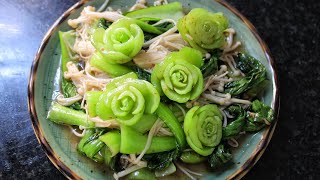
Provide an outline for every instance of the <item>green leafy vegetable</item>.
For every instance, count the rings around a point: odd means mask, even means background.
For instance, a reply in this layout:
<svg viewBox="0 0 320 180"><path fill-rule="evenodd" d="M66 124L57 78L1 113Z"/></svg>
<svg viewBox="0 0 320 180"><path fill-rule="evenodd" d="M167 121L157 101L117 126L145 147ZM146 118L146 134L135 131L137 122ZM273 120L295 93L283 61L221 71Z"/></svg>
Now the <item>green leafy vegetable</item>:
<svg viewBox="0 0 320 180"><path fill-rule="evenodd" d="M70 54L74 55L74 54L70 49L67 44L69 44L73 45L75 41L75 36L71 31L65 32L63 32L59 31L59 35L61 50L61 70L62 74L68 70L66 66L66 65L69 61L73 61L70 56ZM75 86L72 82L72 81L65 79L64 76L61 76L62 80L61 81L61 91L64 97L67 98L75 96L77 94L77 90ZM73 103L70 107L77 110L81 110L81 106L79 102Z"/></svg>
<svg viewBox="0 0 320 180"><path fill-rule="evenodd" d="M237 68L243 72L246 76L234 81L230 82L225 85L225 92L229 93L232 95L239 95L251 89L255 88L249 95L256 95L259 93L258 90L262 90L262 87L265 86L266 81L266 70L264 66L256 59L251 56L247 55L248 54L239 53L235 59L235 60L237 64Z"/></svg>
<svg viewBox="0 0 320 180"><path fill-rule="evenodd" d="M112 23L107 21L107 20L103 18L99 18L96 23L97 24L93 26L96 28L100 28L107 29Z"/></svg>
<svg viewBox="0 0 320 180"><path fill-rule="evenodd" d="M160 102L158 109L157 108L156 113L159 117L159 118L163 120L167 126L168 126L175 137L180 149L185 147L186 145L186 140L185 135L181 126L178 120L170 109L164 104Z"/></svg>
<svg viewBox="0 0 320 180"><path fill-rule="evenodd" d="M139 79L146 80L146 81L151 82L151 73L137 66L134 67L136 73L137 73Z"/></svg>
<svg viewBox="0 0 320 180"><path fill-rule="evenodd" d="M168 98L172 100L180 103L184 103L189 100L193 100L197 98L202 92L203 88L203 77L201 72L199 68L201 67L203 63L202 56L200 52L194 49L188 47L184 47L178 52L173 52L166 57L164 61L156 65L151 75L151 81L161 95L165 94Z"/></svg>
<svg viewBox="0 0 320 180"><path fill-rule="evenodd" d="M81 111L75 110L61 105L56 102L52 102L51 107L50 105L49 111L47 117L50 121L60 124L70 125L74 125L88 127L94 127L95 125L95 123L91 121L88 121L86 117L86 114Z"/></svg>
<svg viewBox="0 0 320 180"><path fill-rule="evenodd" d="M184 15L181 2L174 2L165 5L157 6L153 6L146 8L133 11L125 13L125 16L132 18L144 18L141 20L148 20L152 19L153 20L168 19L172 19L176 21L184 16Z"/></svg>
<svg viewBox="0 0 320 180"><path fill-rule="evenodd" d="M113 23L109 28L104 31L95 31L93 37L93 43L98 51L100 51L104 58L111 64L123 64L129 62L141 49L144 42L144 37L143 32L140 27L136 24L135 20L123 18Z"/></svg>
<svg viewBox="0 0 320 180"><path fill-rule="evenodd" d="M156 170L160 170L169 167L170 164L180 156L181 152L182 151L178 148L175 149L170 151L161 152L152 154L147 154L142 158L148 162L147 166L149 169Z"/></svg>
<svg viewBox="0 0 320 180"><path fill-rule="evenodd" d="M232 159L232 155L229 148L222 144L220 144L210 156L208 160L209 165L212 169L216 169L224 164L228 162Z"/></svg>
<svg viewBox="0 0 320 180"><path fill-rule="evenodd" d="M149 131L152 127L158 118L159 117L155 114L144 114L140 120L135 124L132 126L131 126L134 130L143 134Z"/></svg>
<svg viewBox="0 0 320 180"><path fill-rule="evenodd" d="M203 162L207 159L207 157L199 155L200 154L193 152L195 151L185 151L187 152L183 152L180 157L180 160L185 163L192 164Z"/></svg>
<svg viewBox="0 0 320 180"><path fill-rule="evenodd" d="M189 145L194 151L203 156L207 156L211 154L216 146L220 143L222 136L222 115L220 111L217 106L212 104L210 104L200 107L201 106L196 106L190 109L187 113L184 122L184 133L185 131L187 141Z"/></svg>
<svg viewBox="0 0 320 180"><path fill-rule="evenodd" d="M155 173L154 173L156 177L162 177L167 176L174 173L175 171L176 173L176 165L175 167L174 163L171 163L169 166L160 170L155 170Z"/></svg>
<svg viewBox="0 0 320 180"><path fill-rule="evenodd" d="M235 120L230 123L225 127L223 129L222 133L223 139L228 139L237 136L241 132L243 127L246 123L245 117L246 119L246 113L240 105L232 105L227 108L227 110L229 113L231 115L235 117L236 117Z"/></svg>
<svg viewBox="0 0 320 180"><path fill-rule="evenodd" d="M112 157L118 154L120 150L120 146L121 138L120 132L117 130L112 130L114 131L110 131L100 136L99 139L100 140L106 144L111 153L111 155Z"/></svg>
<svg viewBox="0 0 320 180"><path fill-rule="evenodd" d="M90 117L95 117L97 116L96 111L96 106L98 102L100 97L103 93L102 91L88 91L86 94L86 100L88 113Z"/></svg>
<svg viewBox="0 0 320 180"><path fill-rule="evenodd" d="M104 153L104 161L107 166L112 170L116 172L119 172L123 170L123 168L121 164L120 159L121 154L118 153L117 155L113 156L112 155L112 154L109 148L107 147L106 146Z"/></svg>
<svg viewBox="0 0 320 180"><path fill-rule="evenodd" d="M251 107L251 111L248 111L247 113L247 117L248 121L245 127L244 126L244 130L250 132L254 132L258 131L267 125L270 125L274 119L274 112L272 108L266 105L260 101L258 100L254 100Z"/></svg>
<svg viewBox="0 0 320 180"><path fill-rule="evenodd" d="M137 123L141 118L145 114L151 114L155 112L159 105L160 101L160 97L156 89L152 85L152 84L146 81L137 79L136 74L130 73L123 76L114 79L112 82L107 85L107 89L105 93L101 96L97 105L97 115L101 118L106 120L109 119L115 119L122 124L131 126Z"/></svg>
<svg viewBox="0 0 320 180"><path fill-rule="evenodd" d="M149 168L144 168L137 170L129 174L126 178L126 179L131 180L156 180L155 175L155 174L151 172L151 171L147 169Z"/></svg>
<svg viewBox="0 0 320 180"><path fill-rule="evenodd" d="M97 162L103 162L104 158L99 152L105 145L102 141L98 139L99 137L100 136L106 132L103 130L97 130L97 131L94 129L88 129L85 134L85 135L80 141L77 147L77 150L82 153L84 154L91 159Z"/></svg>
<svg viewBox="0 0 320 180"><path fill-rule="evenodd" d="M90 64L94 67L95 67L105 72L109 75L113 77L117 77L132 72L132 70L128 67L124 65L120 64L111 64L108 60L108 59L103 56L102 53L98 52L95 52L91 58L90 60Z"/></svg>
<svg viewBox="0 0 320 180"><path fill-rule="evenodd" d="M178 21L178 29L184 40L188 42L192 47L197 49L203 52L214 49L219 48L224 44L225 40L224 33L223 35L224 30L228 27L228 19L221 13L212 13L205 9L200 8L196 8L191 10L188 14Z"/></svg>
<svg viewBox="0 0 320 180"><path fill-rule="evenodd" d="M147 142L148 137L136 131L132 128L128 126L122 125L121 126L121 139L120 152L124 154L140 154L143 150ZM160 137L162 136L154 136L152 139L150 147L147 151L146 154L162 152L171 150L175 148L176 148L176 141L174 137L166 136Z"/></svg>
<svg viewBox="0 0 320 180"><path fill-rule="evenodd" d="M221 51L216 50L215 52L211 54L211 58L209 60L205 60L203 66L201 67L201 71L203 75L203 77L207 77L213 74L218 71L219 67L218 66L218 61L221 54Z"/></svg>

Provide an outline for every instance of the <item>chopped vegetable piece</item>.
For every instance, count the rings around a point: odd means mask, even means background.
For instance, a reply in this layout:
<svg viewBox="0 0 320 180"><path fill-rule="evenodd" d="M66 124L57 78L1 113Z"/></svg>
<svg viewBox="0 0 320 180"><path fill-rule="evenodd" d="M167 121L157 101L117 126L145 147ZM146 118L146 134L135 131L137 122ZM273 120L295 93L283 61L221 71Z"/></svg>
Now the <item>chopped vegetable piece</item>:
<svg viewBox="0 0 320 180"><path fill-rule="evenodd" d="M225 38L223 33L226 28L227 30L228 24L228 19L221 13L212 13L205 9L201 8L195 8L190 11L184 18L180 19L178 23L178 29L184 40L188 42L192 47L197 49L203 52L214 49L219 48L224 44Z"/></svg>
<svg viewBox="0 0 320 180"><path fill-rule="evenodd" d="M233 157L231 153L229 148L222 144L220 144L212 154L212 156L211 154L208 160L209 164L209 165L212 169L216 169L226 163L230 161L232 158Z"/></svg>
<svg viewBox="0 0 320 180"><path fill-rule="evenodd" d="M99 152L105 145L102 141L98 139L105 131L104 130L100 130L88 129L85 134L85 135L80 141L77 147L77 150L95 161L99 162L103 162L103 158L102 156Z"/></svg>
<svg viewBox="0 0 320 180"><path fill-rule="evenodd" d="M174 115L173 113L165 104L161 103L160 103L158 108L156 112L159 117L161 118L170 129L171 131L174 135L178 144L180 149L186 146L186 140L185 135L181 126L178 120Z"/></svg>
<svg viewBox="0 0 320 180"><path fill-rule="evenodd" d="M151 172L151 171L146 168L141 168L143 169L140 169L129 174L126 179L131 180L156 180L155 175L155 174Z"/></svg>
<svg viewBox="0 0 320 180"><path fill-rule="evenodd" d="M151 114L155 112L158 107L160 101L160 97L158 93L151 83L143 80L134 79L127 76L132 76L132 75L128 74L120 77L116 79L112 82L106 87L107 91L101 96L99 101L97 105L97 113L99 117L106 120L109 119L115 119L122 124L131 126L137 123L141 118L145 114ZM132 74L136 77L134 73Z"/></svg>
<svg viewBox="0 0 320 180"><path fill-rule="evenodd" d="M108 63L113 64L123 64L129 62L141 49L144 42L144 37L143 32L140 27L136 24L134 20L130 19L124 19L119 20L115 22L107 29L105 31L103 35L93 35L96 37L103 37L103 39L94 38L93 44L95 44L96 49L101 52L102 56L106 59ZM99 31L95 31L95 33L102 33Z"/></svg>
<svg viewBox="0 0 320 180"><path fill-rule="evenodd" d="M164 61L156 65L152 73L151 77L151 81L161 95L165 94L168 98L172 100L180 103L184 103L189 100L193 100L197 98L202 92L204 87L203 83L203 77L201 72L199 68L201 67L203 63L202 56L200 52L194 49L188 47L184 47L178 52L173 52L166 57Z"/></svg>
<svg viewBox="0 0 320 180"><path fill-rule="evenodd" d="M162 152L151 154L147 154L142 158L148 162L147 166L149 169L156 170L161 170L170 166L170 164L180 156L181 152L181 151L178 146L176 149L169 151Z"/></svg>
<svg viewBox="0 0 320 180"><path fill-rule="evenodd" d="M135 18L149 18L148 21L151 18L154 18L159 20L162 19L172 19L177 21L178 20L184 16L184 15L181 2L174 2L165 5L149 7L144 9L137 10L129 12L128 11L125 15L128 17Z"/></svg>
<svg viewBox="0 0 320 180"><path fill-rule="evenodd" d="M109 132L108 132L103 135L99 137L99 140L103 141L107 146L112 154L111 153L111 157L112 157L119 153L120 149L120 144L121 140L120 131L116 130L114 130Z"/></svg>
<svg viewBox="0 0 320 180"><path fill-rule="evenodd" d="M73 45L75 41L75 35L70 32L72 31L64 32L59 31L59 35L61 50L61 72L63 73L67 71L68 70L66 65L69 61L73 61L72 60L69 54L74 55L74 54L69 48L67 44ZM61 87L62 93L65 98L76 96L77 92L75 85L72 82L72 81L65 79L64 76L61 76L62 80L61 81ZM79 102L73 103L70 107L74 109L79 110L81 109L81 106Z"/></svg>
<svg viewBox="0 0 320 180"><path fill-rule="evenodd" d="M130 127L128 126L122 125L121 128L121 139L120 152L124 154L140 154L143 150L147 142L148 137L136 131ZM146 154L155 153L172 150L172 149L176 148L176 142L174 137L160 137L156 136L152 138L152 141L150 147L147 151Z"/></svg>
<svg viewBox="0 0 320 180"><path fill-rule="evenodd" d="M204 162L207 158L208 157L202 156L198 154L193 151L185 151L187 152L183 152L180 157L180 160L185 163L192 164Z"/></svg>
<svg viewBox="0 0 320 180"><path fill-rule="evenodd" d="M189 110L186 115L184 122L184 133L185 131L187 141L189 145L194 151L203 156L207 156L211 154L216 146L220 143L222 136L222 116L220 111L216 105L209 104L201 107L200 106L196 106Z"/></svg>
<svg viewBox="0 0 320 180"><path fill-rule="evenodd" d="M61 105L56 102L52 102L52 103L49 110L47 118L51 121L59 124L83 126L86 127L94 127L95 125L95 123L91 121L88 121L86 117L86 114L81 111L78 111Z"/></svg>

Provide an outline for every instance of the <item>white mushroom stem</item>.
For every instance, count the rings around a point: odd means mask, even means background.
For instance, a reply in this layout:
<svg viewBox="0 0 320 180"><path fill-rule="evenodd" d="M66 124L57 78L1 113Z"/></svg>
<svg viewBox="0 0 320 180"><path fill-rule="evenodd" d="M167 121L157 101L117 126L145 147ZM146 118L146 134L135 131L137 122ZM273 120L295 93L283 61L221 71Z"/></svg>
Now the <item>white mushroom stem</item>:
<svg viewBox="0 0 320 180"><path fill-rule="evenodd" d="M203 92L202 97L212 102L220 105L227 106L231 104L237 103L240 104L251 104L251 101L236 98L232 98L230 94L229 93L225 94L214 91L211 91L211 92L207 94L208 93L204 93Z"/></svg>
<svg viewBox="0 0 320 180"><path fill-rule="evenodd" d="M75 103L76 102L80 101L80 100L84 97L78 94L72 97L66 98L61 94L58 96L57 97L57 101L60 105L65 106L69 106Z"/></svg>

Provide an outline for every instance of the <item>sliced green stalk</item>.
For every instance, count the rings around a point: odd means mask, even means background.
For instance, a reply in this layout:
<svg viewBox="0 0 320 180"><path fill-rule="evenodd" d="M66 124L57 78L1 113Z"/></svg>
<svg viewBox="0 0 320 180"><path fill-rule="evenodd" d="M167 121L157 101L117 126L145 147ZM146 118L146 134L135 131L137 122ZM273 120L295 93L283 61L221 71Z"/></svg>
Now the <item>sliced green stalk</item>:
<svg viewBox="0 0 320 180"><path fill-rule="evenodd" d="M180 160L185 163L192 164L199 163L204 161L208 158L204 156L202 156L198 154L193 151L185 151L187 152L183 152L180 157Z"/></svg>
<svg viewBox="0 0 320 180"><path fill-rule="evenodd" d="M176 165L175 167L174 163L169 163L171 164L167 167L163 169L159 170L155 170L155 176L158 177L162 177L167 176L174 173L175 171L176 173Z"/></svg>
<svg viewBox="0 0 320 180"><path fill-rule="evenodd" d="M184 15L182 7L182 4L179 2L175 2L164 5L158 6L154 6L142 9L129 12L128 11L125 15L128 17L135 18L148 18L167 19L172 19L176 21L183 17Z"/></svg>
<svg viewBox="0 0 320 180"><path fill-rule="evenodd" d="M99 137L99 139L105 143L111 152L112 153L112 157L119 153L120 149L120 145L121 139L120 132L117 130L113 130Z"/></svg>
<svg viewBox="0 0 320 180"><path fill-rule="evenodd" d="M91 159L92 159L97 162L102 162L103 160L103 156L105 144L100 140L97 138L101 135L106 131L99 131L101 130L96 131L95 129L88 129L85 134L85 135L80 141L77 147L77 150L82 153L84 154Z"/></svg>
<svg viewBox="0 0 320 180"><path fill-rule="evenodd" d="M143 134L149 131L158 118L157 115L153 114L144 114L138 122L132 126L131 126L134 130Z"/></svg>
<svg viewBox="0 0 320 180"><path fill-rule="evenodd" d="M67 71L67 69L66 65L69 61L73 61L72 60L70 56L75 54L69 49L68 45L69 43L72 47L75 41L75 35L70 32L72 31L64 32L59 31L59 35L61 50L61 70L62 74ZM61 91L64 97L67 98L75 96L77 94L77 90L75 86L72 82L72 81L65 79L64 76L61 76ZM79 110L81 109L81 106L79 102L73 103L70 107L74 109Z"/></svg>
<svg viewBox="0 0 320 180"><path fill-rule="evenodd" d="M95 53L94 53L90 61L90 62L92 66L97 68L105 72L109 75L113 77L115 77L123 75L133 71L131 69L123 65L119 64L114 64L108 63L106 59L103 57L101 53L97 52Z"/></svg>
<svg viewBox="0 0 320 180"><path fill-rule="evenodd" d="M126 178L126 179L133 180L156 180L154 173L153 173L149 170L147 169L149 168L144 168L140 169L129 174Z"/></svg>
<svg viewBox="0 0 320 180"><path fill-rule="evenodd" d="M61 105L56 102L53 102L49 110L47 118L53 122L60 124L73 125L88 127L95 127L95 123L91 121L88 121L86 117L86 114L80 111L75 110Z"/></svg>
<svg viewBox="0 0 320 180"><path fill-rule="evenodd" d="M129 126L121 125L121 139L120 152L124 154L140 154L143 150L144 149L148 139L147 135L144 135L136 131L130 127ZM156 136L152 138L152 141L150 147L147 151L146 154L161 152L168 151L176 148L176 142L174 137L160 137Z"/></svg>
<svg viewBox="0 0 320 180"><path fill-rule="evenodd" d="M88 113L90 117L94 117L97 116L96 111L96 107L98 100L99 102L99 97L104 93L101 91L90 91L86 93L86 100L88 111Z"/></svg>
<svg viewBox="0 0 320 180"><path fill-rule="evenodd" d="M135 22L141 29L145 32L156 34L158 35L163 33L163 32L154 26L151 25L140 20L136 19Z"/></svg>
<svg viewBox="0 0 320 180"><path fill-rule="evenodd" d="M174 115L172 111L164 104L160 102L158 109L156 111L157 115L161 118L170 129L171 131L174 135L178 144L182 148L186 146L186 140L185 135L181 126L178 120Z"/></svg>

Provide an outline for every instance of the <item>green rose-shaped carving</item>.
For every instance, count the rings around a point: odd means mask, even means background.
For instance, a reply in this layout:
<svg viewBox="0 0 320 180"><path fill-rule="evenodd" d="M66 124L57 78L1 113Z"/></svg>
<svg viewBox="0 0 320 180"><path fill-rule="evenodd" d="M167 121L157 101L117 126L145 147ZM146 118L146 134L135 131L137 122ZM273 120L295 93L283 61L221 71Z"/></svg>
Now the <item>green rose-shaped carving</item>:
<svg viewBox="0 0 320 180"><path fill-rule="evenodd" d="M207 156L211 154L216 146L220 143L222 136L222 116L220 111L216 105L209 104L201 107L200 106L196 106L189 110L186 115L184 122L184 131L186 135L187 141L189 145L194 151L203 156Z"/></svg>
<svg viewBox="0 0 320 180"><path fill-rule="evenodd" d="M222 46L225 38L223 34L224 30L228 27L228 21L226 17L221 13L211 13L205 9L199 8L195 8L190 11L186 16L178 21L178 29L184 40L186 41L193 47L204 52L207 50L218 48Z"/></svg>
<svg viewBox="0 0 320 180"><path fill-rule="evenodd" d="M101 52L105 58L109 63L118 64L122 64L127 62L131 60L141 49L144 42L144 35L142 29L136 24L134 20L125 18L123 18L113 23L110 27L105 30L103 28L99 28L95 30L92 36L92 41L97 50Z"/></svg>
<svg viewBox="0 0 320 180"><path fill-rule="evenodd" d="M156 65L152 73L151 77L151 81L161 95L165 94L168 98L172 100L180 103L184 103L190 100L196 99L203 91L203 77L201 72L199 68L202 66L203 62L201 52L197 50L188 47L184 47L178 52L174 52L170 54L166 57L164 61Z"/></svg>
<svg viewBox="0 0 320 180"><path fill-rule="evenodd" d="M160 98L159 94L152 84L148 82L143 80L139 80L135 73L130 73L114 79L112 82L107 85L105 93L101 95L98 103L96 108L97 115L101 118L105 120L112 119L116 119L119 123L130 126L138 122L144 114L151 114L155 112L158 107L160 102Z"/></svg>

